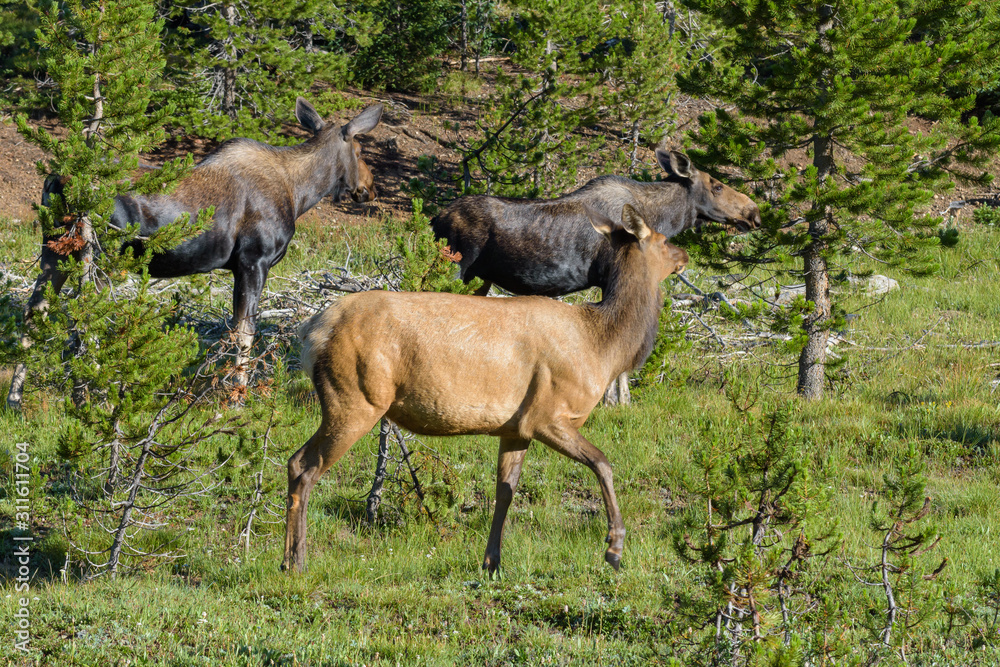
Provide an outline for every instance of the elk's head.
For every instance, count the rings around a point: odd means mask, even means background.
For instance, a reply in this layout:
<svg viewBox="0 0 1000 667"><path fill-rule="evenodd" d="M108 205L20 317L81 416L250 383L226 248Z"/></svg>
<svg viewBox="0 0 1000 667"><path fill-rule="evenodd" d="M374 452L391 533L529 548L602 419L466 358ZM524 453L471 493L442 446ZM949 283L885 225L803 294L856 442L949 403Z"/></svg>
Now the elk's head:
<svg viewBox="0 0 1000 667"><path fill-rule="evenodd" d="M313 133L317 150L323 151L325 159L332 170L332 176L328 194L339 202L349 196L356 201L372 201L375 197L373 177L369 169L360 158L360 145L354 137L371 131L380 121L383 109L381 104L369 106L343 126L327 125L309 102L299 96L296 101L295 115L303 127Z"/></svg>
<svg viewBox="0 0 1000 667"><path fill-rule="evenodd" d="M690 159L682 153L657 149L656 156L658 163L667 174L668 180L682 183L688 187L695 204L699 220L713 221L728 224L743 233L761 227L761 215L758 207L749 197L724 184L717 179L695 168Z"/></svg>
<svg viewBox="0 0 1000 667"><path fill-rule="evenodd" d="M594 228L615 245L615 230L619 228L638 241L639 248L647 257L657 282L661 281L673 273L681 273L690 261L688 253L684 249L670 243L666 236L650 228L636 210L630 204L624 204L620 224L614 223L602 214L589 207L586 208Z"/></svg>

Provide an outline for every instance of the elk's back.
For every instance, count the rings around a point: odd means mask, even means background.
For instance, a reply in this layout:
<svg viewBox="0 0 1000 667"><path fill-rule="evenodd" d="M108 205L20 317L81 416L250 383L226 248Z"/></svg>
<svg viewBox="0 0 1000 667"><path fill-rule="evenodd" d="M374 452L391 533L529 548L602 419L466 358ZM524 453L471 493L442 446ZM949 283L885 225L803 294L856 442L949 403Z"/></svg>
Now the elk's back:
<svg viewBox="0 0 1000 667"><path fill-rule="evenodd" d="M602 395L609 374L594 351L593 335L580 317L584 309L538 297L499 299L432 293L367 292L346 296L305 326L304 346L313 367L312 376L326 410L349 410L360 398L387 412L389 417L412 432L434 435L478 433L531 437L529 421L538 421L539 412L551 415L557 413L582 423Z"/></svg>

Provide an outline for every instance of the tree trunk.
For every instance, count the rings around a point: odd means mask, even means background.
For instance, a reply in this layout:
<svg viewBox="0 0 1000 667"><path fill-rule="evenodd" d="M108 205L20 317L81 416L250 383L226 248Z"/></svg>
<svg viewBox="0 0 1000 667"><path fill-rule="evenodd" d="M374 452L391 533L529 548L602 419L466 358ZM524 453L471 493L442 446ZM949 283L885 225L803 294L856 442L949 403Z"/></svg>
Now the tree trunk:
<svg viewBox="0 0 1000 667"><path fill-rule="evenodd" d="M629 169L630 173L634 173L639 160L638 155L638 149L640 134L640 123L639 119L635 119L632 124L629 140L631 145L630 158L630 165Z"/></svg>
<svg viewBox="0 0 1000 667"><path fill-rule="evenodd" d="M84 242L83 246L79 253L78 261L82 264L82 272L79 279L78 293L82 293L86 284L96 281L96 268L94 262L95 249L97 240L89 215L82 215L77 222L79 233ZM82 408L89 399L90 389L84 381L78 380L75 376L71 376L71 397L74 405L78 408ZM75 356L81 357L87 352L83 334L78 324L74 323L71 332L69 346Z"/></svg>
<svg viewBox="0 0 1000 667"><path fill-rule="evenodd" d="M392 424L387 418L383 417L380 424L379 447L373 484L367 497L366 508L366 520L369 525L374 525L377 520L378 510L381 503L382 492L386 476L389 445L389 436L392 431Z"/></svg>
<svg viewBox="0 0 1000 667"><path fill-rule="evenodd" d="M831 315L831 304L829 290L829 274L826 260L823 255L828 245L825 239L831 228L832 212L829 207L821 207L817 203L814 207L809 226L810 242L804 252L804 272L807 300L815 304L814 311L807 316L804 326L808 341L800 354L797 392L806 399L818 399L822 397L824 388L826 352L829 333L827 325ZM817 131L812 140L814 152L813 165L817 168L820 184L832 174L834 169L832 137ZM830 5L824 5L820 10L821 23L818 28L820 49L828 56L833 51L826 33L833 27L834 8ZM828 78L824 71L820 84L824 90L828 85Z"/></svg>
<svg viewBox="0 0 1000 667"><path fill-rule="evenodd" d="M236 52L233 42L232 28L236 23L236 9L234 5L228 4L223 7L222 14L226 22L230 27L230 31L223 43L224 58L227 63L222 74L222 110L232 118L236 118L235 99L236 75Z"/></svg>
<svg viewBox="0 0 1000 667"><path fill-rule="evenodd" d="M467 70L468 36L468 23L467 0L461 0L460 21L460 70L464 72Z"/></svg>

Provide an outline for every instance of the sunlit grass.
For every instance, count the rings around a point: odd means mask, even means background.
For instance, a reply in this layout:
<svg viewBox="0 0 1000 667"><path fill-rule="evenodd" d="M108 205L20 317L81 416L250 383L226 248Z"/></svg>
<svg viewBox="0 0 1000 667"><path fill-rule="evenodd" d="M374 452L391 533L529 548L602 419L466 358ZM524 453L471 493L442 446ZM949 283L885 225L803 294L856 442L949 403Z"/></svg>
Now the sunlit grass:
<svg viewBox="0 0 1000 667"><path fill-rule="evenodd" d="M491 582L480 569L492 512L497 441L489 437L423 438L417 449L430 448L453 470L455 503L430 521L409 505L396 521L372 528L363 525L361 501L370 486L377 432L366 435L316 486L309 509L309 571L297 577L278 571L284 545L284 522L257 522L248 553L238 543L253 474L238 456L211 495L176 508L170 529L183 539L185 558L111 581L61 583L58 541L70 497L47 486L35 510L48 542L36 544L32 596L32 647L39 662L51 664L116 664L128 659L141 664L647 664L664 662L676 651L674 595L704 585L696 568L680 561L671 548L671 533L691 499L684 485L706 416L736 424L741 418L726 395L726 369L766 380L753 410L776 400L793 402L813 473L833 494L823 522L839 525L843 546L819 568L845 611L857 618L880 605L876 592L857 583L845 566L875 563L880 537L869 528L871 509L894 462L912 443L926 460L932 521L943 538L932 559L949 558L942 584L973 601L977 577L1000 567L996 528L1000 523L1000 410L994 388L1000 347L965 347L970 343L1000 341L999 232L972 228L956 248L939 250L943 271L927 278L884 270L902 286L877 302L845 285L847 311L859 313L838 350L848 358L823 401L801 405L794 396L793 358L766 346L741 359L721 358L709 341L671 357L670 383L643 388L634 406L598 409L582 432L610 458L627 530L622 572L615 574L603 561L606 522L596 481L590 471L534 442L506 526L501 580ZM372 219L369 225L345 227L302 226L276 276L350 263L353 272L370 271L390 246L383 232L385 221ZM1 518L11 519L11 456L15 442L30 442L33 464L47 485L58 476L56 450L61 406L33 393L22 416L0 410ZM266 465L267 496L273 508L283 506L286 458L314 432L320 418L297 373L281 378L271 397L259 399L274 414L271 454L278 463ZM238 437L221 436L199 444L206 461L260 440L264 427L256 425ZM38 241L9 221L0 221L0 235L26 262ZM0 612L9 619L17 603L10 577L0 594ZM987 646L975 655L986 665L997 656ZM0 643L11 646L12 627L3 626ZM387 489L387 504L401 500L394 487ZM855 270L877 269L859 257ZM952 652L938 664L961 664ZM851 628L856 643L866 641L857 626Z"/></svg>

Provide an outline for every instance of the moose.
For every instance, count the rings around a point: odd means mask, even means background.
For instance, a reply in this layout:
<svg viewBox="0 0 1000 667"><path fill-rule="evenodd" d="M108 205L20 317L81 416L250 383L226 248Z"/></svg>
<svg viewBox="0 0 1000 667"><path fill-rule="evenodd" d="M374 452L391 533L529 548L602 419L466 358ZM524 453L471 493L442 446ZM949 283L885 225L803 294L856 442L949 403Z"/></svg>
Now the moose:
<svg viewBox="0 0 1000 667"><path fill-rule="evenodd" d="M493 299L470 295L370 291L347 295L300 326L303 367L314 383L323 418L315 434L289 459L286 540L282 569L301 570L305 568L307 512L310 493L321 476L384 416L415 433L429 435L490 434L500 438L496 486L496 505L482 567L492 576L500 566L503 527L530 440L537 440L591 469L598 479L607 513L608 531L605 561L618 570L626 532L615 496L609 460L579 432L612 378L643 363L653 348L662 304L661 281L687 264L689 255L648 226L631 205L624 204L620 226L588 206L580 209L610 248L602 302L577 306L537 296Z"/></svg>
<svg viewBox="0 0 1000 667"><path fill-rule="evenodd" d="M753 200L694 167L689 158L680 152L657 149L654 156L666 175L665 181L645 183L614 175L596 177L576 191L552 200L524 200L478 195L462 196L430 221L436 237L446 239L451 251L459 253L459 276L467 283L477 277L485 281L475 294L486 295L493 284L517 295L560 296L591 287L606 287L614 253L608 241L590 232L588 209L594 209L612 219L620 219L624 205L631 205L651 228L669 238L709 221L729 224L744 233L761 225L760 211ZM627 402L627 376L620 377L608 390L608 402Z"/></svg>
<svg viewBox="0 0 1000 667"><path fill-rule="evenodd" d="M349 195L357 201L370 201L376 195L371 171L360 159L360 145L354 137L371 131L381 119L382 105L370 105L344 126L328 125L309 102L299 96L294 110L299 123L314 136L294 147L275 147L246 138L230 139L203 160L167 195L120 194L109 223L117 229L138 224L140 240L187 213L195 221L200 210L215 206L212 226L200 235L152 257L148 270L152 277L170 278L225 269L234 273L233 326L238 346L236 379L241 385L247 382L246 366L255 330L258 304L269 270L282 259L295 232L295 221L327 196L339 201ZM44 298L45 286L51 282L57 291L67 279L57 266L62 257L50 247L51 236L43 243L40 274L28 303L28 317L47 308ZM26 370L22 364L15 371L6 403L15 410L20 407ZM56 175L47 178L42 205L47 205L51 196L61 193L69 177ZM136 241L136 250L142 253L142 242Z"/></svg>
<svg viewBox="0 0 1000 667"><path fill-rule="evenodd" d="M560 296L588 288L606 286L614 255L608 241L590 232L588 209L594 209L614 220L620 219L624 205L631 205L651 228L669 238L708 221L728 223L740 231L749 231L761 225L760 211L753 200L694 167L688 157L676 151L655 150L656 160L667 176L664 181L645 183L614 175L596 177L576 191L551 200L527 200L478 195L462 196L430 221L436 237L446 239L451 250L460 254L459 275L467 283L477 276L485 282L477 293L485 295L493 284L517 295Z"/></svg>

